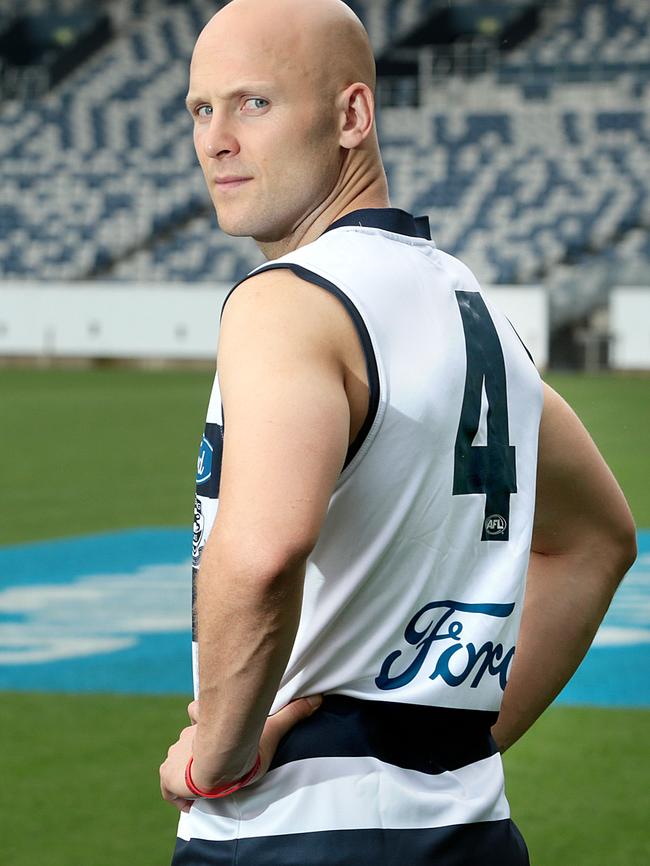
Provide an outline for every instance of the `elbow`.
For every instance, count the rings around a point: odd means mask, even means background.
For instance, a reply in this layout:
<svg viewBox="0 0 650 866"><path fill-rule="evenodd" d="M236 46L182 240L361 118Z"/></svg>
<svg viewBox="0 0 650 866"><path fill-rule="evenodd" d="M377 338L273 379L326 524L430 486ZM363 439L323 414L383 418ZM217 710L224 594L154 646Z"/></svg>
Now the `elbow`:
<svg viewBox="0 0 650 866"><path fill-rule="evenodd" d="M636 529L634 521L630 513L627 520L621 526L616 539L616 547L618 563L618 570L620 574L619 582L635 562L638 554Z"/></svg>
<svg viewBox="0 0 650 866"><path fill-rule="evenodd" d="M601 550L599 555L603 556L605 562L609 562L609 570L612 586L612 592L616 589L637 558L637 548L636 527L630 512L626 508L626 513L614 524L610 526L606 542L606 547ZM594 549L597 550L597 545L594 540Z"/></svg>
<svg viewBox="0 0 650 866"><path fill-rule="evenodd" d="M314 545L309 542L301 543L296 539L243 538L229 537L225 539L216 537L210 550L206 549L207 556L202 560L201 567L202 573L211 572L215 577L228 575L242 587L247 586L262 592L273 591L288 579L292 581L295 576L304 569L308 557Z"/></svg>
<svg viewBox="0 0 650 866"><path fill-rule="evenodd" d="M262 582L275 583L286 575L290 576L305 567L307 560L317 541L296 532L282 537L259 539L256 545L254 541L252 546L257 548L258 553L253 555L254 569Z"/></svg>
<svg viewBox="0 0 650 866"><path fill-rule="evenodd" d="M281 582L286 578L290 579L305 568L307 560L312 548L307 545L285 545L279 544L270 546L263 550L263 555L257 570L258 579L263 583L271 587Z"/></svg>

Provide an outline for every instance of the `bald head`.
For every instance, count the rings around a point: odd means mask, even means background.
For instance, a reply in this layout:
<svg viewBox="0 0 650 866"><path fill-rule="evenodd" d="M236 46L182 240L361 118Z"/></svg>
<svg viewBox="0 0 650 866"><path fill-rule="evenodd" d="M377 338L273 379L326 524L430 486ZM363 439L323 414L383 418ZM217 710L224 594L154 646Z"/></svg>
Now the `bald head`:
<svg viewBox="0 0 650 866"><path fill-rule="evenodd" d="M275 62L291 66L306 84L313 84L339 90L358 80L374 90L376 81L375 64L371 45L363 25L351 9L341 0L232 0L208 22L199 38L195 51L201 50L206 45L238 44L243 51L265 53L273 57Z"/></svg>

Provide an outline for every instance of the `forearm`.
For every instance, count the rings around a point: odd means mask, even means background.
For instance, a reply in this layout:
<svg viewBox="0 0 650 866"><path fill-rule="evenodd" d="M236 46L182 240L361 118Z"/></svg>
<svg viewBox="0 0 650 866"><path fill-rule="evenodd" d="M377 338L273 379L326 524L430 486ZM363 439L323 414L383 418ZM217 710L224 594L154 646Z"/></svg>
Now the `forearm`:
<svg viewBox="0 0 650 866"><path fill-rule="evenodd" d="M193 778L200 787L212 787L240 777L253 763L262 729L290 654L299 620L305 567L304 561L269 569L259 566L259 556L253 563L234 556L222 545L216 543L206 549L199 574L197 599L200 689L200 716L193 749L194 760Z"/></svg>
<svg viewBox="0 0 650 866"><path fill-rule="evenodd" d="M634 522L621 490L584 427L568 405L546 385L540 431L534 524L522 622L511 674L505 690L501 713L492 733L502 751L512 744L532 725L572 676L588 649L617 587L637 554Z"/></svg>
<svg viewBox="0 0 650 866"><path fill-rule="evenodd" d="M619 582L628 566L608 552L599 557L591 555L577 554L555 555L531 554L521 628L513 664L498 720L493 729L493 734L500 749L504 751L523 735L550 704L574 673L589 648Z"/></svg>

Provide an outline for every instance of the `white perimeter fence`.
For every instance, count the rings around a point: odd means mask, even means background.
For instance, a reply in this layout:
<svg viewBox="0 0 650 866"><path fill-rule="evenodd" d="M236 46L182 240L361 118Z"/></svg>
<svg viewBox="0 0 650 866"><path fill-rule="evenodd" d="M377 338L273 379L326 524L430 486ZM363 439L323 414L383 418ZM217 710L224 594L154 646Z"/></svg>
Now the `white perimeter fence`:
<svg viewBox="0 0 650 866"><path fill-rule="evenodd" d="M212 360L216 354L220 308L231 286L222 284L201 286L172 284L100 283L43 284L26 282L0 283L0 358L94 358L179 361ZM615 369L650 369L650 288L616 288L610 294L611 361ZM541 369L548 365L549 323L547 295L542 287L500 286L486 289L487 294L507 315Z"/></svg>
<svg viewBox="0 0 650 866"><path fill-rule="evenodd" d="M650 287L619 287L612 291L610 297L610 331L611 347L610 351L611 365L614 369L629 370L650 370Z"/></svg>

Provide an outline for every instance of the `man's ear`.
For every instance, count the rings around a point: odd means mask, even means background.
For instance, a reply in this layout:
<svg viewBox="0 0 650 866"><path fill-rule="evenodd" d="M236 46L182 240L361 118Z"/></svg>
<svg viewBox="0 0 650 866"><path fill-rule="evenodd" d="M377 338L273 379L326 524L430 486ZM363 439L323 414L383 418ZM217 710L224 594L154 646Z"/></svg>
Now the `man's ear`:
<svg viewBox="0 0 650 866"><path fill-rule="evenodd" d="M338 97L338 107L340 112L341 124L339 139L340 146L347 149L353 149L359 146L368 136L373 129L375 106L373 93L366 84L358 82L348 86Z"/></svg>

